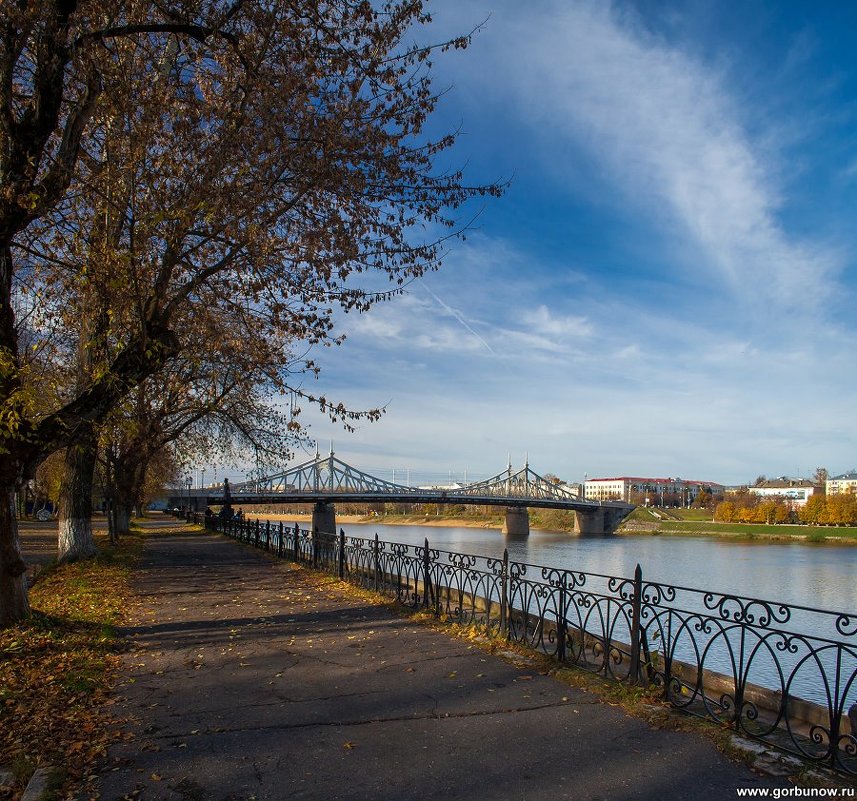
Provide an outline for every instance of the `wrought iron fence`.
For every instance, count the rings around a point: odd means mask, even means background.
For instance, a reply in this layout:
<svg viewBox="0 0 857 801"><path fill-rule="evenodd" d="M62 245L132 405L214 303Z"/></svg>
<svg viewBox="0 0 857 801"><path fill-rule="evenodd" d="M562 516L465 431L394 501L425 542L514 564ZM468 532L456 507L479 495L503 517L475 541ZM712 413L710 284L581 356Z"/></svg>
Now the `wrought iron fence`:
<svg viewBox="0 0 857 801"><path fill-rule="evenodd" d="M420 546L332 534L250 520L226 520L198 515L196 521L239 540L392 597L406 607L427 609L440 618L483 627L486 631L532 647L557 659L620 681L655 685L674 708L729 726L739 733L846 774L857 775L857 614L841 613L646 581L638 565L634 577L619 577L533 565L502 559L451 552Z"/></svg>

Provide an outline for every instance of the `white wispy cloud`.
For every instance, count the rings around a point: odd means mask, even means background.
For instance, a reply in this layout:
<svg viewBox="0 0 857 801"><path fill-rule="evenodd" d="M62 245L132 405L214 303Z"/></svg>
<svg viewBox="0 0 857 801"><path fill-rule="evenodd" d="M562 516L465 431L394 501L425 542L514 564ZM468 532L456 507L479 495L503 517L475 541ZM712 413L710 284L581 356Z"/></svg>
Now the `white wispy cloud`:
<svg viewBox="0 0 857 801"><path fill-rule="evenodd" d="M540 304L534 309L525 310L522 316L522 322L537 333L546 336L566 339L570 338L579 339L591 336L593 330L591 324L585 316L574 315L570 316L557 315L544 304Z"/></svg>
<svg viewBox="0 0 857 801"><path fill-rule="evenodd" d="M552 3L546 13L533 14L530 5L509 9L491 19L492 40L498 43L480 73L491 78L489 88L509 90L541 138L567 137L585 149L623 197L664 228L676 228L696 246L699 264L728 282L739 297L772 300L787 308L817 306L829 295L840 262L838 254L819 243L802 241L788 232L777 216L783 202L776 164L770 162L767 149L754 144L739 93L727 84L725 76L697 57L652 35L631 15L608 3ZM515 57L510 59L507 43L513 40Z"/></svg>

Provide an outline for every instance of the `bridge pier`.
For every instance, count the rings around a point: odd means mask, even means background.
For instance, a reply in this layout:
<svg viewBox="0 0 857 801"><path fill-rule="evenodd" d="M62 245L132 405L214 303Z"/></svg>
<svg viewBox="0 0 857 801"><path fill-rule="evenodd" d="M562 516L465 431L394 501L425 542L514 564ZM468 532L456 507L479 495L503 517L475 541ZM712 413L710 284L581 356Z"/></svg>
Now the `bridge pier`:
<svg viewBox="0 0 857 801"><path fill-rule="evenodd" d="M336 529L335 508L334 504L329 502L320 501L315 503L312 516L312 529L324 533L336 533Z"/></svg>
<svg viewBox="0 0 857 801"><path fill-rule="evenodd" d="M514 536L528 536L530 531L528 509L522 506L518 507L506 507L505 520L502 533Z"/></svg>
<svg viewBox="0 0 857 801"><path fill-rule="evenodd" d="M574 533L580 536L601 536L605 535L603 511L600 508L596 509L583 511L579 510L575 510L575 518Z"/></svg>
<svg viewBox="0 0 857 801"><path fill-rule="evenodd" d="M613 534L618 526L633 508L629 505L623 504L615 507L603 506L591 510L575 510L575 533L581 536L601 536Z"/></svg>

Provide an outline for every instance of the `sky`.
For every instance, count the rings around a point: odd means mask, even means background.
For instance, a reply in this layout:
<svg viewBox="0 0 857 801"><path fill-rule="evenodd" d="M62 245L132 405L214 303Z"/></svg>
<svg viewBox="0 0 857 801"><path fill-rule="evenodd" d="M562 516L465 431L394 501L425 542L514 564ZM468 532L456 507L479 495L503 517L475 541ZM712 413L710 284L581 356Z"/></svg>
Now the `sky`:
<svg viewBox="0 0 857 801"><path fill-rule="evenodd" d="M435 59L436 86L446 90L430 130L461 129L451 160L475 183L511 179L504 197L481 202L465 239L451 244L441 270L412 283L404 296L340 320L348 339L341 347L312 353L323 373L305 386L356 408L386 407L381 421L359 424L352 435L308 410L303 415L321 450L386 478L404 471L484 477L523 463L569 481L620 475L674 477L739 485L760 475L807 477L822 465L835 475L857 466L855 343L857 262L857 4L828 0L815 3L708 0L516 2L444 1L431 4L438 39L480 26L470 47Z"/></svg>

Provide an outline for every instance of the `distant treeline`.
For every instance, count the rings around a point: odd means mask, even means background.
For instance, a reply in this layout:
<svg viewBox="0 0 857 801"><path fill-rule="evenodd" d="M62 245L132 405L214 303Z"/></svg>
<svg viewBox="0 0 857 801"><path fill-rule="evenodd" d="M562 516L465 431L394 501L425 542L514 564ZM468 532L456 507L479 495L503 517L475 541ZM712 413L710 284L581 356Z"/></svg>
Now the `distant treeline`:
<svg viewBox="0 0 857 801"><path fill-rule="evenodd" d="M785 499L761 497L750 493L743 493L735 498L721 502L715 507L714 520L724 522L759 523L773 524L780 523L800 523L814 525L831 525L842 526L857 525L857 495L848 493L828 496L819 494L812 495L803 507L793 508Z"/></svg>

